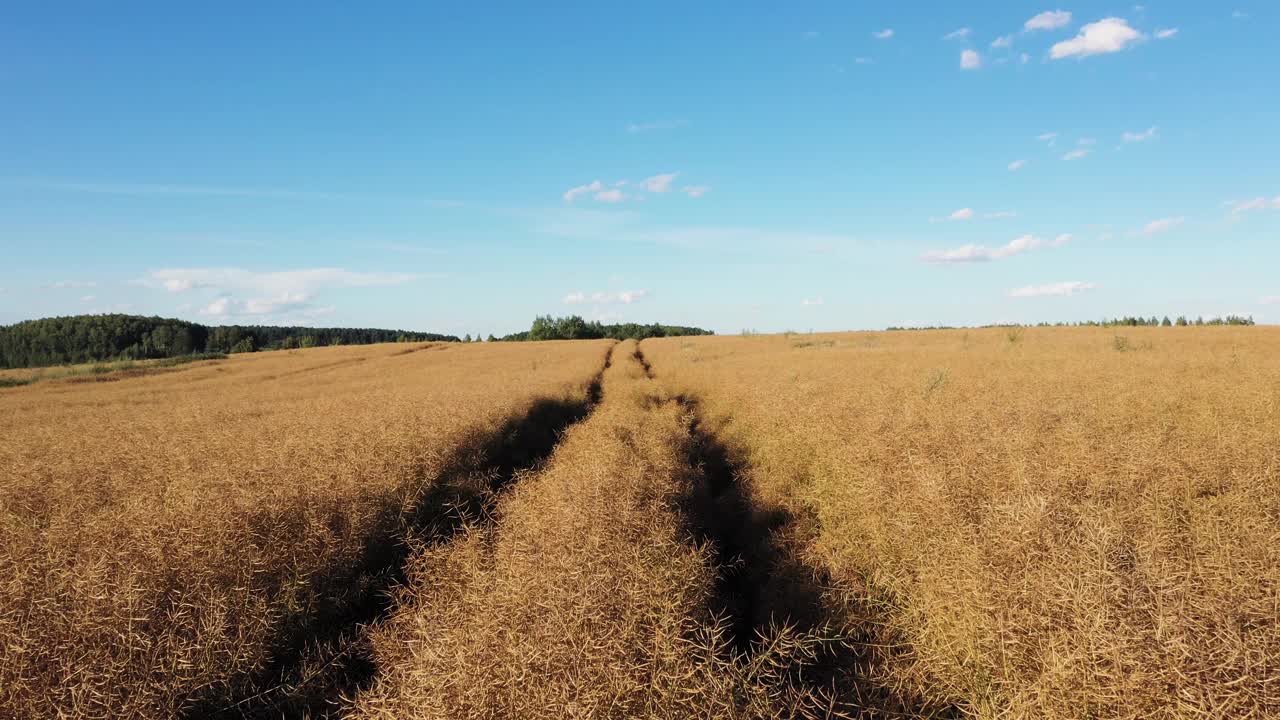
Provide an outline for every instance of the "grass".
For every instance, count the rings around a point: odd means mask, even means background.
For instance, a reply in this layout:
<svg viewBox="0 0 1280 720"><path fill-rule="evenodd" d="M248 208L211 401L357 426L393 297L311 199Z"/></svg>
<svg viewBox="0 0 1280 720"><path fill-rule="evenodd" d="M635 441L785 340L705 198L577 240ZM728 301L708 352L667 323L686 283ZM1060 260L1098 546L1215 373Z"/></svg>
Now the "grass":
<svg viewBox="0 0 1280 720"><path fill-rule="evenodd" d="M21 368L0 370L0 388L21 386L44 380L59 380L68 379L72 381L115 379L126 376L134 377L188 364L205 361L225 360L228 356L223 353L205 352L169 358L136 361L130 360L37 368Z"/></svg>
<svg viewBox="0 0 1280 720"><path fill-rule="evenodd" d="M1109 329L1029 329L1014 335L1003 329L882 334L874 352L852 341L798 355L785 338L702 338L642 343L655 373L676 391L699 397L710 416L724 424L722 439L746 458L748 476L762 495L815 519L806 553L846 594L848 615L878 629L885 651L873 666L882 680L915 695L953 704L974 717L1109 718L1264 717L1280 713L1280 466L1280 332L1267 328L1203 328L1151 343L1152 330L1131 328L1122 349Z"/></svg>

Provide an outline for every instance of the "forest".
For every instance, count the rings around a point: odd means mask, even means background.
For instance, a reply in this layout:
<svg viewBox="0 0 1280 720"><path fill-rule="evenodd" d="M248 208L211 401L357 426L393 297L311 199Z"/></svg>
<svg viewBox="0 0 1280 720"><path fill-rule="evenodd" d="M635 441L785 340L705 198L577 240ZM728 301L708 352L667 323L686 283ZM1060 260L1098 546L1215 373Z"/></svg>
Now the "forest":
<svg viewBox="0 0 1280 720"><path fill-rule="evenodd" d="M333 345L358 345L388 342L459 341L457 336L397 330L358 328L322 328L275 326L210 326L174 319L117 314L58 317L27 321L0 327L0 368L16 368L117 360L138 360L177 357L203 352L232 353Z"/></svg>
<svg viewBox="0 0 1280 720"><path fill-rule="evenodd" d="M490 336L489 340L512 341L524 341L589 339L640 340L648 338L686 336L714 335L713 331L695 327L673 325L625 323L603 324L598 321L586 321L581 316L573 315L559 318L547 315L536 317L529 330L511 334L498 338Z"/></svg>

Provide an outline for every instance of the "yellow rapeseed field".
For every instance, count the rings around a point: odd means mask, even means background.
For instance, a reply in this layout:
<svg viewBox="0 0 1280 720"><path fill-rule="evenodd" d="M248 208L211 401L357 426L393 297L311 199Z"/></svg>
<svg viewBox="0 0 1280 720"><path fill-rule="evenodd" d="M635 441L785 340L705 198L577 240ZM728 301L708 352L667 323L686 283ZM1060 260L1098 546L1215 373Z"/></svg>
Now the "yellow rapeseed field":
<svg viewBox="0 0 1280 720"><path fill-rule="evenodd" d="M449 472L481 472L495 460L485 453L519 445L519 419L546 407L582 408L610 342L504 344L500 345L401 344L272 352L194 364L152 375L132 373L52 380L0 391L0 718L174 718L203 701L212 712L221 698L234 697L237 684L266 668L282 637L313 615L340 607L344 595L358 595L372 552L393 543L433 485Z"/></svg>
<svg viewBox="0 0 1280 720"><path fill-rule="evenodd" d="M813 653L813 641L791 633L774 633L750 656L732 652L726 618L714 614L718 569L711 544L698 541L689 511L694 497L710 492L690 426L690 411L676 398L665 396L634 356L634 340L619 344L604 378L603 401L588 419L570 429L543 471L524 478L501 503L493 526L476 525L455 542L418 548L397 616L377 631L374 643L380 673L377 685L358 698L352 720L413 720L465 718L725 718L827 717L825 697L792 682L787 669L804 663Z"/></svg>
<svg viewBox="0 0 1280 720"><path fill-rule="evenodd" d="M739 457L755 493L812 521L804 553L816 572L828 574L841 614L877 628L877 681L980 718L1280 718L1280 329L1215 327L1211 328L1041 328L659 339L640 344L660 382L701 402L707 424Z"/></svg>
<svg viewBox="0 0 1280 720"><path fill-rule="evenodd" d="M1280 718L1280 329L1244 327L1172 328L1031 328L491 344L404 344L270 352L180 365L46 376L32 385L0 389L0 718L342 717L351 720L470 718L1227 718Z"/></svg>

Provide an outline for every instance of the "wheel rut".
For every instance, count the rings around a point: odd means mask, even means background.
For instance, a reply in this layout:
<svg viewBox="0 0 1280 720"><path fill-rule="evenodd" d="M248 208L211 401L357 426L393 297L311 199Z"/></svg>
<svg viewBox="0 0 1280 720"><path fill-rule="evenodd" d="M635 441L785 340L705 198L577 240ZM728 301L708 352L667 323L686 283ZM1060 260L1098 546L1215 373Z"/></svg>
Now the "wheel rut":
<svg viewBox="0 0 1280 720"><path fill-rule="evenodd" d="M565 430L587 418L602 399L602 380L611 363L615 345L608 350L602 367L587 384L584 401L540 400L522 417L511 420L497 431L458 451L438 479L421 478L425 491L397 507L386 508L385 533L370 539L356 568L334 569L333 574L316 582L328 591L322 604L307 616L287 624L280 633L273 661L259 674L241 679L232 687L207 690L194 697L184 719L314 720L342 717L346 700L372 684L377 674L365 630L389 618L395 610L393 589L405 584L410 538L430 544L449 543L467 524L492 522L491 510L498 498L523 475L536 471L549 459Z"/></svg>
<svg viewBox="0 0 1280 720"><path fill-rule="evenodd" d="M803 717L912 718L960 718L956 708L928 707L876 681L878 633L869 614L847 600L850 594L835 586L829 572L806 559L806 548L818 531L818 519L810 512L763 502L753 490L744 454L723 443L723 428L711 428L698 398L688 395L665 396L655 391L653 403L676 402L686 414L689 437L689 463L695 475L684 504L690 528L697 541L710 544L720 565L713 610L728 619L730 646L739 659L750 663L765 653L782 637L801 637L811 643L803 662L793 664L788 671L789 681L820 701L799 714ZM634 354L649 380L659 379L638 345Z"/></svg>

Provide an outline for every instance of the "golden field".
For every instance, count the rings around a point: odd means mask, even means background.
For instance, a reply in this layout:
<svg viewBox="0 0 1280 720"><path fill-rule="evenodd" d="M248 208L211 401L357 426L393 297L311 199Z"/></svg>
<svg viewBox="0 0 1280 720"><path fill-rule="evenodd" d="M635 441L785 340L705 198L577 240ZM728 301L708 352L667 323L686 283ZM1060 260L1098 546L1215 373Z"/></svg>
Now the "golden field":
<svg viewBox="0 0 1280 720"><path fill-rule="evenodd" d="M874 675L906 693L951 704L967 716L986 718L1259 718L1280 716L1280 329L1229 328L1034 328L648 340L642 346L657 376L677 391L698 397L722 440L740 455L754 491L814 520L804 553L815 568L830 575L846 615L878 628L882 653Z"/></svg>
<svg viewBox="0 0 1280 720"><path fill-rule="evenodd" d="M81 717L606 718L1264 718L1280 716L1280 329L1212 328L1032 328L527 343L376 345L237 355L148 374L128 371L0 390L0 717Z"/></svg>
<svg viewBox="0 0 1280 720"><path fill-rule="evenodd" d="M412 507L448 472L485 467L484 452L540 401L582 406L590 379L601 370L608 342L513 345L382 345L243 355L156 375L87 383L51 381L0 391L0 717L170 718L205 698L218 698L266 666L282 633L358 589L360 569L373 543L395 537Z"/></svg>
<svg viewBox="0 0 1280 720"><path fill-rule="evenodd" d="M776 646L751 658L735 657L728 647L726 623L711 612L716 578L715 558L707 544L693 542L685 507L705 481L689 458L693 451L686 410L673 399L664 397L633 356L635 342L619 344L604 378L603 402L589 418L570 429L543 471L526 477L500 504L493 527L474 527L450 544L422 548L415 556L399 613L377 632L373 646L380 671L378 685L358 698L352 718L371 720L446 718L753 718L806 716L821 700L788 683L782 671L792 654L805 652L792 638L772 638Z"/></svg>

